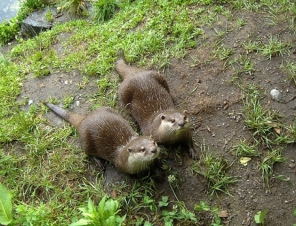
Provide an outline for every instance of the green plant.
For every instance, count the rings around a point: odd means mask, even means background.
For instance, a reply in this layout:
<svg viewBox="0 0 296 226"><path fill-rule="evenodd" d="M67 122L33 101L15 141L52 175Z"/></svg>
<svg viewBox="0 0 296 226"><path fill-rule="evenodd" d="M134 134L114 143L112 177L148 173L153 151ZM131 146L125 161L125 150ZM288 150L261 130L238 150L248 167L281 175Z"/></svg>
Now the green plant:
<svg viewBox="0 0 296 226"><path fill-rule="evenodd" d="M287 62L284 64L283 62L280 66L281 69L289 74L289 78L294 81L294 84L296 84L296 64L293 62Z"/></svg>
<svg viewBox="0 0 296 226"><path fill-rule="evenodd" d="M67 11L69 13L73 15L81 16L83 15L87 12L87 8L86 1L84 0L61 0L59 5L60 5L59 9L63 11Z"/></svg>
<svg viewBox="0 0 296 226"><path fill-rule="evenodd" d="M279 55L283 56L284 52L290 46L286 43L284 43L276 37L271 36L268 43L263 45L260 49L260 50L264 56L268 57L268 59L271 59L271 57Z"/></svg>
<svg viewBox="0 0 296 226"><path fill-rule="evenodd" d="M126 216L121 217L117 215L120 210L119 207L119 202L110 198L108 199L107 195L105 195L101 200L97 208L90 198L88 201L88 206L86 207L79 208L79 209L82 213L82 215L86 218L80 219L80 220L76 222L71 224L70 226L91 225L95 226L98 225L105 225L116 226L121 225L123 221L124 221Z"/></svg>
<svg viewBox="0 0 296 226"><path fill-rule="evenodd" d="M234 183L237 182L237 177L227 175L227 169L230 167L227 162L225 158L218 157L211 155L204 144L201 145L202 154L199 162L193 164L192 167L193 171L194 171L203 176L207 179L207 183L209 190L210 195L214 195L212 194L219 192L223 192L230 195L229 189L229 185Z"/></svg>
<svg viewBox="0 0 296 226"><path fill-rule="evenodd" d="M48 22L52 22L54 18L52 13L51 10L47 10L45 14L45 17Z"/></svg>
<svg viewBox="0 0 296 226"><path fill-rule="evenodd" d="M258 150L256 145L249 145L246 140L242 140L238 143L240 144L235 145L231 148L235 153L236 157L243 157L241 156L248 157L253 157L260 156L260 154Z"/></svg>
<svg viewBox="0 0 296 226"><path fill-rule="evenodd" d="M95 0L93 3L93 17L96 21L101 22L107 21L107 20L111 19L116 11L119 7L119 6L116 0Z"/></svg>
<svg viewBox="0 0 296 226"><path fill-rule="evenodd" d="M15 37L15 35L20 28L18 20L16 18L12 18L9 22L5 22L0 24L0 45L5 45L3 44L11 40Z"/></svg>
<svg viewBox="0 0 296 226"><path fill-rule="evenodd" d="M219 212L219 208L217 206L212 209L211 208L211 207L204 202L202 201L200 201L200 205L198 205L196 204L194 208L195 210L200 212L203 211L211 212L214 216L214 222L210 225L213 226L222 226L222 221L218 214Z"/></svg>
<svg viewBox="0 0 296 226"><path fill-rule="evenodd" d="M43 203L40 203L39 206L32 206L25 204L21 204L17 205L16 210L17 215L16 220L12 221L17 225L20 225L29 226L38 224L43 225L47 225L51 222L49 216L51 212L51 208L47 205Z"/></svg>
<svg viewBox="0 0 296 226"><path fill-rule="evenodd" d="M184 223L188 222L189 223L196 223L197 221L197 220L194 213L188 210L183 203L179 202L175 202L177 203L173 206L173 210L172 211L164 210L162 211L162 215L164 223L165 226L173 226L175 220L180 221Z"/></svg>
<svg viewBox="0 0 296 226"><path fill-rule="evenodd" d="M273 149L272 151L267 153L267 156L264 157L260 165L261 173L264 184L267 189L269 189L269 180L273 173L273 168L274 164L278 162L282 162L286 161L286 158L282 156L282 151L279 149Z"/></svg>
<svg viewBox="0 0 296 226"><path fill-rule="evenodd" d="M0 195L1 193L0 200L0 224L5 225L9 225L12 220L12 207L11 196L9 192L4 185L0 182Z"/></svg>
<svg viewBox="0 0 296 226"><path fill-rule="evenodd" d="M268 212L268 210L262 210L264 211L259 211L255 214L254 219L256 224L260 224L260 225L264 226L265 219L266 215Z"/></svg>

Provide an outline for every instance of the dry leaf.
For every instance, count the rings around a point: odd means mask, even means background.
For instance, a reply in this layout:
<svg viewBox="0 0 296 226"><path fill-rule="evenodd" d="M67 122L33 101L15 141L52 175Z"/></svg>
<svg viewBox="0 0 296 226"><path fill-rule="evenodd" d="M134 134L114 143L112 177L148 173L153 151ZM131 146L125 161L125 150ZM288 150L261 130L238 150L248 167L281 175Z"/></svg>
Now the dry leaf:
<svg viewBox="0 0 296 226"><path fill-rule="evenodd" d="M248 157L241 157L240 159L240 163L245 166L247 166L247 163L252 159Z"/></svg>
<svg viewBox="0 0 296 226"><path fill-rule="evenodd" d="M218 214L219 217L222 218L227 218L229 214L228 213L226 210L220 210Z"/></svg>

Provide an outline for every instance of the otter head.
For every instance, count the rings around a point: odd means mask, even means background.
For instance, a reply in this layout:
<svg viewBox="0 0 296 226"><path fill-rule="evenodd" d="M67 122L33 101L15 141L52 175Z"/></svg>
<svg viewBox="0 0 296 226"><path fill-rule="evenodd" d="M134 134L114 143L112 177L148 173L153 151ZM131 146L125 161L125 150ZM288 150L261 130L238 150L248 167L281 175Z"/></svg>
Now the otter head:
<svg viewBox="0 0 296 226"><path fill-rule="evenodd" d="M156 142L157 142L161 144L167 144L174 143L179 140L184 138L183 137L187 132L189 128L189 124L188 120L187 111L181 112L174 110L167 110L169 111L165 111L158 115L154 121L152 127L151 131L152 135Z"/></svg>
<svg viewBox="0 0 296 226"><path fill-rule="evenodd" d="M160 150L156 143L151 137L147 136L142 136L134 139L130 141L126 150L128 153L128 167L131 174L139 173L140 172L147 169L155 159L159 156L159 152Z"/></svg>

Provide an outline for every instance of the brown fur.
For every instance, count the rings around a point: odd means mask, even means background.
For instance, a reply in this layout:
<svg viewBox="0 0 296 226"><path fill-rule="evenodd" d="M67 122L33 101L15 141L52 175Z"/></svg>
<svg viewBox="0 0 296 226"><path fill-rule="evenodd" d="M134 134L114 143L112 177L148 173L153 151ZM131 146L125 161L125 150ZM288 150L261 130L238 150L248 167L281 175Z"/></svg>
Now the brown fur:
<svg viewBox="0 0 296 226"><path fill-rule="evenodd" d="M119 88L119 97L124 107L128 110L138 123L144 136L152 135L156 142L160 144L168 145L185 142L188 145L190 154L193 159L198 159L198 155L193 145L192 139L192 135L186 112L181 112L176 109L175 108L170 92L169 87L164 77L155 71L145 70L127 65L122 48L118 52L118 58L116 62L116 70L123 80Z"/></svg>
<svg viewBox="0 0 296 226"><path fill-rule="evenodd" d="M127 121L122 118L116 111L108 107L103 107L98 109L86 116L84 116L68 111L50 103L45 104L55 113L67 121L77 129L81 146L85 153L94 157L104 159L112 163L121 171L128 174L136 174L148 168L159 154L159 150L155 142L151 137L145 136L140 137L136 134Z"/></svg>

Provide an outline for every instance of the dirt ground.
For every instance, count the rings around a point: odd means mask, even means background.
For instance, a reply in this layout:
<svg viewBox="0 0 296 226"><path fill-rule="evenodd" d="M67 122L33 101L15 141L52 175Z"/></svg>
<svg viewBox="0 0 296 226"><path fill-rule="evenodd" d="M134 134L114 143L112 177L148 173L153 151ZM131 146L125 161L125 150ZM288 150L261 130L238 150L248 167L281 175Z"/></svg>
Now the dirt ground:
<svg viewBox="0 0 296 226"><path fill-rule="evenodd" d="M295 153L295 145L288 145L283 147L283 155L287 158L286 162L275 165L275 174L291 178L288 182L276 179L272 179L269 193L264 189L257 159L253 158L246 166L242 166L229 149L243 139L251 140L253 132L245 128L243 110L243 96L241 90L230 82L234 73L230 67L224 67L224 62L217 59L211 60L211 50L206 47L203 42L213 43L220 37L215 36L213 28L203 27L207 39L198 41L198 47L190 50L184 59L172 59L170 66L162 72L170 87L172 95L179 109L186 109L189 113L194 134L194 139L197 146L203 141L209 148L209 152L227 159L232 165L229 171L230 175L239 176L239 181L230 187L232 196L220 193L219 197L207 195L208 188L205 179L201 176L193 173L190 167L193 162L185 149L181 151L182 164L177 161L174 154L168 156L166 160L170 163L172 170L180 175L179 182L179 190L175 191L179 199L185 202L187 207L191 209L202 200L212 206L218 205L220 209L227 211L228 217L223 219L224 225L254 225L254 215L260 210L268 209L265 225L272 226L281 226L293 225L296 221L293 212L296 207L296 170L290 165L296 160ZM267 43L271 35L289 43L296 43L295 35L282 23L272 26L267 25L265 15L245 14L241 12L233 17L244 18L247 24L240 29L233 29L227 33L223 41L226 47L235 47L235 53L229 57L233 58L243 55L251 57L255 70L251 73L241 75L242 83L249 83L258 85L267 95L261 102L267 109L277 110L282 117L282 121L287 125L291 124L295 117L296 102L293 98L296 94L295 84L288 80L288 75L278 68L284 60L295 61L296 57L295 44L291 55L272 57L271 60L264 58L256 53L246 53L241 44L247 40L260 40ZM73 72L52 74L43 78L28 78L18 100L22 100L26 97L36 104L50 96L58 99L68 96L76 95L73 110L80 113L87 113L92 103L87 100L97 92L96 78L92 76L86 88L79 90L75 84L82 82L82 75L78 70ZM105 174L105 187L108 191L110 184L128 180L128 183L133 183L131 179L117 172L113 167L108 165ZM175 199L167 180L162 183L156 183L156 193L169 196L171 201ZM280 90L283 97L280 102L272 100L269 94L274 87ZM51 113L46 114L53 123L59 125L64 122ZM205 214L204 221L197 225L210 225L211 219ZM223 18L215 25L217 29L224 29ZM57 43L55 51L59 51ZM77 107L76 101L80 101Z"/></svg>

